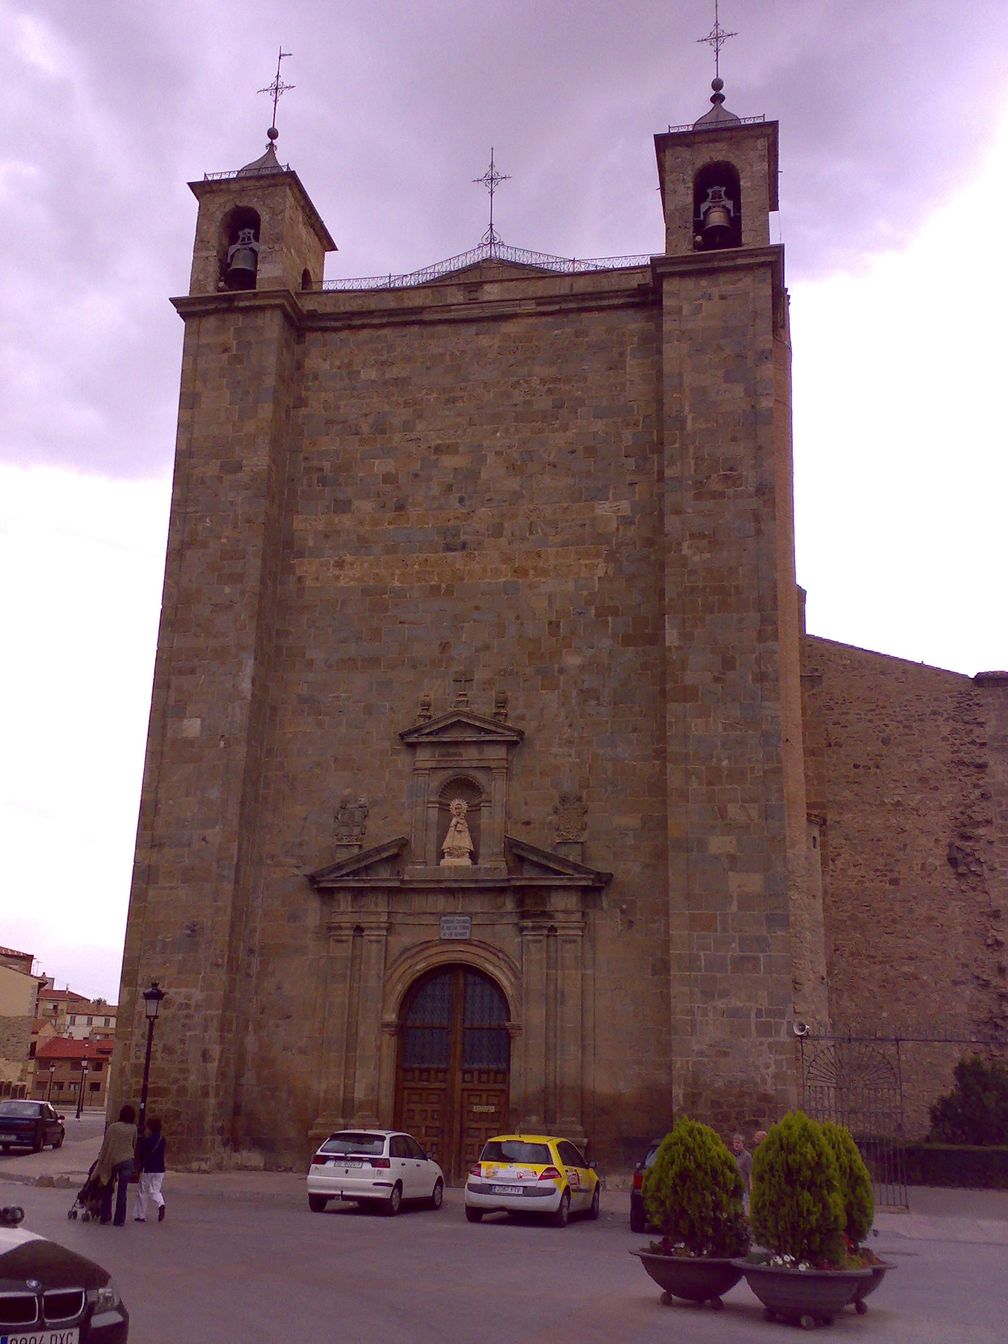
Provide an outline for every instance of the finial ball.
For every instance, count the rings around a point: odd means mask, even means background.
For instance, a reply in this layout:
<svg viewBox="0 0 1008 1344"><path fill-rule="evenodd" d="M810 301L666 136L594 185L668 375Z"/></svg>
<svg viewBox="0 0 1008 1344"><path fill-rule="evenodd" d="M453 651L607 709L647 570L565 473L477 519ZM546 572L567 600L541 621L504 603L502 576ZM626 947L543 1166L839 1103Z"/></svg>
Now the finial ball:
<svg viewBox="0 0 1008 1344"><path fill-rule="evenodd" d="M720 92L724 86L724 80L717 76L712 82L711 87L716 92Z"/></svg>
<svg viewBox="0 0 1008 1344"><path fill-rule="evenodd" d="M267 131L267 136L270 141L276 141L278 137L279 133L275 126L271 126Z"/></svg>

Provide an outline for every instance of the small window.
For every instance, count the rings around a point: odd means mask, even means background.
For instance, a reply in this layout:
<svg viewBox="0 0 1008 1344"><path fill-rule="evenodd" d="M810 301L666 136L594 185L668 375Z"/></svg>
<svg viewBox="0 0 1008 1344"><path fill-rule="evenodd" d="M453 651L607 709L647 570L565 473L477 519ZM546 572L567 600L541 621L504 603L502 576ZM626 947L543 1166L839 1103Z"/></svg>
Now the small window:
<svg viewBox="0 0 1008 1344"><path fill-rule="evenodd" d="M561 1141L558 1147L559 1155L564 1165L586 1168L588 1164L582 1153L570 1141Z"/></svg>
<svg viewBox="0 0 1008 1344"><path fill-rule="evenodd" d="M319 1151L326 1154L383 1156L385 1143L383 1136L356 1132L340 1132L332 1135L322 1145Z"/></svg>
<svg viewBox="0 0 1008 1344"><path fill-rule="evenodd" d="M534 1165L552 1165L553 1158L547 1145L516 1140L491 1141L485 1144L480 1158L480 1162L516 1163Z"/></svg>
<svg viewBox="0 0 1008 1344"><path fill-rule="evenodd" d="M409 1144L405 1136L397 1135L390 1138L389 1153L391 1157L404 1159L410 1156Z"/></svg>

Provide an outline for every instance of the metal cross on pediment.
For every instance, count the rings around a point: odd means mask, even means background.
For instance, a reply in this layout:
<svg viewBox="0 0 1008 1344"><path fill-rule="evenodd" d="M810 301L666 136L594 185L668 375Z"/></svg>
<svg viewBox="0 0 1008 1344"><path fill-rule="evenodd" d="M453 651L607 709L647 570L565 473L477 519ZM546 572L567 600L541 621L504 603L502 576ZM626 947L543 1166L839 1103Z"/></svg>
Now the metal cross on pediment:
<svg viewBox="0 0 1008 1344"><path fill-rule="evenodd" d="M735 32L726 32L719 23L718 0L715 0L715 23L710 33L705 37L697 40L697 42L709 45L713 48L715 56L715 77L719 78L719 60L720 50L726 40L739 34Z"/></svg>
<svg viewBox="0 0 1008 1344"><path fill-rule="evenodd" d="M489 167L482 177L473 179L473 183L482 184L487 188L489 195L489 226L480 241L484 244L496 244L502 241L500 237L495 230L493 220L493 206L494 196L497 186L502 182L510 180L510 175L503 175L497 172L494 161L494 150L492 146Z"/></svg>
<svg viewBox="0 0 1008 1344"><path fill-rule="evenodd" d="M288 52L283 52L281 47L278 51L277 71L274 80L270 85L258 90L258 93L273 94L273 111L271 129L276 130L276 119L277 105L279 98L284 92L291 90L296 86L286 84L282 81L280 72L282 59L293 54Z"/></svg>

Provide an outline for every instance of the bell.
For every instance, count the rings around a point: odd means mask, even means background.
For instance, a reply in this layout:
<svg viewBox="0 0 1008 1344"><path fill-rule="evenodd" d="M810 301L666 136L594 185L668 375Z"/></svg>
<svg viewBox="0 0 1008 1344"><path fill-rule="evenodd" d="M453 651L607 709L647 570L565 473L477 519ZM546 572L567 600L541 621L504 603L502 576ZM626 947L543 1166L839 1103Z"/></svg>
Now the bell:
<svg viewBox="0 0 1008 1344"><path fill-rule="evenodd" d="M259 244L255 241L253 229L242 229L236 242L228 250L224 281L230 289L246 290L254 288L256 283Z"/></svg>
<svg viewBox="0 0 1008 1344"><path fill-rule="evenodd" d="M733 232L733 204L722 187L713 187L708 190L707 200L700 206L701 222L701 233L705 246L716 248L731 244Z"/></svg>

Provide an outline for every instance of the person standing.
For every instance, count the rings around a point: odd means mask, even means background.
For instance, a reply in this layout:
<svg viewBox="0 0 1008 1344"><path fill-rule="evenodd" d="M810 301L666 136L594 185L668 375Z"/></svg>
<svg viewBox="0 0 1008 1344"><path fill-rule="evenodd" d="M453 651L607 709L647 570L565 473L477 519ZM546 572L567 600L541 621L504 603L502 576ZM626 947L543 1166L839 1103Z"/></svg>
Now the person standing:
<svg viewBox="0 0 1008 1344"><path fill-rule="evenodd" d="M96 1173L103 1187L100 1220L103 1225L113 1222L116 1227L125 1225L128 1184L133 1169L134 1153L137 1139L136 1114L133 1107L127 1104L121 1108L118 1120L107 1127L96 1165ZM115 1215L113 1219L113 1182L116 1188Z"/></svg>
<svg viewBox="0 0 1008 1344"><path fill-rule="evenodd" d="M161 1190L165 1169L165 1157L166 1145L160 1118L152 1117L146 1124L147 1132L137 1145L135 1161L139 1174L139 1181L135 1199L134 1221L145 1221L147 1212L152 1201L158 1208L157 1221L162 1222L165 1216L165 1202Z"/></svg>
<svg viewBox="0 0 1008 1344"><path fill-rule="evenodd" d="M743 1199L744 1208L748 1213L752 1166L752 1157L750 1153L745 1147L743 1136L737 1132L732 1138L732 1151L743 1181L744 1188Z"/></svg>

